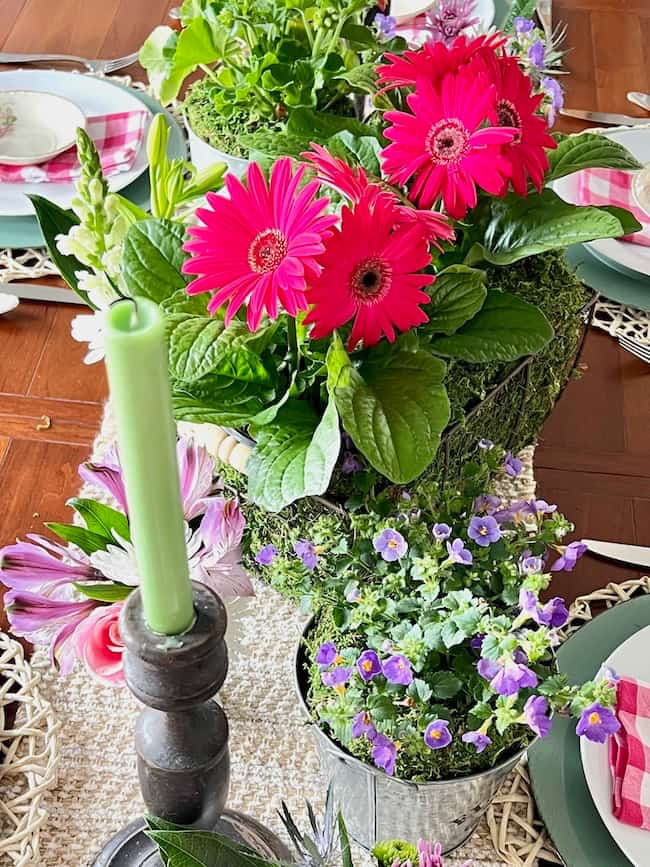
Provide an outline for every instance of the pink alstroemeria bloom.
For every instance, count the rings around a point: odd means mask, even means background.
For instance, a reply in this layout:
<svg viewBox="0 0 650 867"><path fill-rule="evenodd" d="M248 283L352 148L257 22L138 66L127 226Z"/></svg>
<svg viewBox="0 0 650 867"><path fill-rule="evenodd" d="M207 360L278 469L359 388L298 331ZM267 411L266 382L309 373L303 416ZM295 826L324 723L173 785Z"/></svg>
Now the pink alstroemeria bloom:
<svg viewBox="0 0 650 867"><path fill-rule="evenodd" d="M49 644L51 662L64 675L71 671L75 660L74 646L70 640L76 628L99 604L94 600L79 601L67 599L56 599L27 591L11 590L6 593L4 599L5 607L12 633L25 638L33 644Z"/></svg>
<svg viewBox="0 0 650 867"><path fill-rule="evenodd" d="M0 581L6 586L12 589L43 593L49 595L52 589L61 585L98 578L96 570L82 556L59 544L31 533L28 537L35 543L17 541L16 544L6 546L0 549Z"/></svg>
<svg viewBox="0 0 650 867"><path fill-rule="evenodd" d="M198 531L205 548L200 555L199 566L203 581L225 599L255 595L249 575L241 565L241 550L240 546L245 524L237 499L228 500L221 498L213 498L209 504Z"/></svg>
<svg viewBox="0 0 650 867"><path fill-rule="evenodd" d="M219 487L219 483L214 480L215 468L215 462L207 449L189 438L180 438L177 443L177 459L179 471L181 494L184 515L187 521L202 514L206 511L208 500Z"/></svg>
<svg viewBox="0 0 650 867"><path fill-rule="evenodd" d="M126 515L128 511L125 488L120 464L116 449L113 445L99 462L86 462L81 464L78 469L79 474L82 480L92 485L97 485L105 489L116 502L119 509Z"/></svg>
<svg viewBox="0 0 650 867"><path fill-rule="evenodd" d="M120 685L124 684L123 660L124 646L119 629L119 618L124 602L98 607L76 628L74 635L74 644L78 658L82 660L92 675L102 682L109 685Z"/></svg>

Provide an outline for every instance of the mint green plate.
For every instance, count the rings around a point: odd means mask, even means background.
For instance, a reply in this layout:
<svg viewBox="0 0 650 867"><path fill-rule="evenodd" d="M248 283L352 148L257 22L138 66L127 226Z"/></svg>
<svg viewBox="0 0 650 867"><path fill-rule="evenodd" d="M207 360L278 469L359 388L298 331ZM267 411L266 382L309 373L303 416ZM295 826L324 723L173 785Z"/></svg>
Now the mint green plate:
<svg viewBox="0 0 650 867"><path fill-rule="evenodd" d="M641 275L634 277L628 276L620 271L606 265L600 261L583 245L573 245L566 250L567 261L575 268L580 279L587 285L607 299L646 311L650 311L650 279Z"/></svg>
<svg viewBox="0 0 650 867"><path fill-rule="evenodd" d="M575 733L575 721L556 717L551 733L548 737L535 743L529 751L529 767L535 799L541 816L559 853L567 867L631 867L631 863L621 852L605 827L594 805L583 774L578 737ZM637 631L650 625L650 595L611 608L583 627L561 647L558 653L558 666L575 683L591 679L601 663L621 644ZM647 844L650 852L650 832Z"/></svg>
<svg viewBox="0 0 650 867"><path fill-rule="evenodd" d="M35 216L20 216L16 217L2 216L0 220L0 249L39 247L46 246ZM149 96L139 91L133 90L115 82L109 82L112 86L127 90L154 113L164 113L171 127L168 148L170 158L186 158L187 154L184 134L175 119L159 103ZM144 210L149 208L150 189L148 171L146 171L132 183L119 192ZM43 195L47 195L47 185L43 184Z"/></svg>

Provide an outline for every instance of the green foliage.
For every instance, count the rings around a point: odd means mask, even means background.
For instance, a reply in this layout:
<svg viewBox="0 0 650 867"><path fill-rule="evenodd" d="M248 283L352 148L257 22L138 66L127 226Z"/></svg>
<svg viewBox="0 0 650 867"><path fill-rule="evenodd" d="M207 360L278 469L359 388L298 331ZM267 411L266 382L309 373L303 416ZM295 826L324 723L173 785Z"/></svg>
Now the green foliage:
<svg viewBox="0 0 650 867"><path fill-rule="evenodd" d="M65 281L80 297L85 304L89 304L87 293L80 291L76 272L83 270L84 266L75 256L62 254L57 247L56 238L59 234L66 234L74 227L79 225L79 218L74 214L61 208L56 204L41 196L30 194L29 198L34 208L36 215L49 255Z"/></svg>
<svg viewBox="0 0 650 867"><path fill-rule="evenodd" d="M181 267L186 257L182 247L185 236L185 226L166 219L147 219L130 225L124 242L123 263L123 277L132 297L143 296L159 304L169 298L172 294L186 285L187 280L181 272Z"/></svg>
<svg viewBox="0 0 650 867"><path fill-rule="evenodd" d="M448 266L440 273L429 291L431 302L427 309L429 321L423 328L424 333L439 333L447 335L452 334L480 311L487 296L485 285L485 273L461 264Z"/></svg>
<svg viewBox="0 0 650 867"><path fill-rule="evenodd" d="M110 542L115 543L115 533L123 540L127 542L131 542L129 523L127 517L121 512L94 500L79 498L73 498L67 502L82 518L87 529L91 532L104 537Z"/></svg>
<svg viewBox="0 0 650 867"><path fill-rule="evenodd" d="M45 525L51 531L65 541L77 546L85 553L89 555L97 551L104 550L111 541L106 535L96 533L75 525L71 525L55 522L50 522Z"/></svg>
<svg viewBox="0 0 650 867"><path fill-rule="evenodd" d="M93 584L75 583L73 587L88 598L102 602L111 603L120 602L126 600L133 590L133 586L110 582L103 582Z"/></svg>
<svg viewBox="0 0 650 867"><path fill-rule="evenodd" d="M549 152L550 169L546 176L547 183L581 170L594 167L624 170L635 170L641 168L641 164L633 157L627 149L610 137L591 133L582 133L577 135L559 137L557 149Z"/></svg>
<svg viewBox="0 0 650 867"><path fill-rule="evenodd" d="M381 842L376 845L372 851L372 855L378 861L378 867L392 867L396 861L401 864L410 860L413 865L417 865L418 861L418 855L416 846L405 841L395 841Z"/></svg>

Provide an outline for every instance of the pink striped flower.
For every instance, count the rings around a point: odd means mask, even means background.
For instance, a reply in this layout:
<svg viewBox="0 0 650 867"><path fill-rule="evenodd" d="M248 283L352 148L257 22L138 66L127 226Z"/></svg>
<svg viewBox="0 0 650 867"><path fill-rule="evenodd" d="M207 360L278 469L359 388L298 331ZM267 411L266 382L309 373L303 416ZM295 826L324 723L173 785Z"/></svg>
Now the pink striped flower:
<svg viewBox="0 0 650 867"><path fill-rule="evenodd" d="M124 646L119 629L119 617L124 603L120 602L110 605L105 605L97 608L86 617L77 627L74 634L74 642L76 653L96 679L110 685L120 685L124 682L123 661Z"/></svg>
<svg viewBox="0 0 650 867"><path fill-rule="evenodd" d="M0 549L0 580L5 586L17 590L24 590L49 595L53 588L74 582L81 582L97 578L97 572L84 556L36 534L31 534L27 537L33 542L18 542Z"/></svg>

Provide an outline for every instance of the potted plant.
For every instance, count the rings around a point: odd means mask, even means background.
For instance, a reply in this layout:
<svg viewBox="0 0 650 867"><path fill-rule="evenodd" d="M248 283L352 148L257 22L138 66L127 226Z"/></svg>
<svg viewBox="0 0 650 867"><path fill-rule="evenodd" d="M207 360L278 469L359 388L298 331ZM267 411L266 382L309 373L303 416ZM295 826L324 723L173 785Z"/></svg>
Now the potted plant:
<svg viewBox="0 0 650 867"><path fill-rule="evenodd" d="M373 132L354 115L363 115L363 97L372 88L372 67L385 48L396 50L406 46L403 40L393 37L391 23L380 25L385 15L367 24L365 0L337 0L241 2L237 0L192 0L181 7L180 32L166 26L157 27L143 45L139 57L163 103L176 98L188 76L200 69L203 76L190 86L183 103L193 162L200 170L211 163L225 161L232 172L242 175L250 155L260 151L277 155L294 152L296 140L304 141L306 136L323 142L338 130Z"/></svg>
<svg viewBox="0 0 650 867"><path fill-rule="evenodd" d="M391 488L350 517L350 532L328 547L309 551L306 540L293 556L262 556L268 571L293 574L316 613L306 628L295 660L299 697L314 730L323 768L353 838L369 849L382 839L433 837L449 852L471 835L501 783L535 738L549 734L553 713L578 716L577 734L602 742L620 726L613 712L616 694L614 676L576 686L556 670L554 652L569 614L562 599L549 596L553 572L572 569L586 546L576 542L566 546L562 540L573 528L554 506L540 500L505 505L485 487L495 471L515 472L518 468L512 456L483 441L480 460L465 467L462 485L428 489L408 498Z"/></svg>

